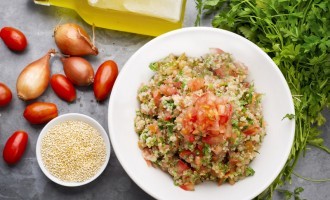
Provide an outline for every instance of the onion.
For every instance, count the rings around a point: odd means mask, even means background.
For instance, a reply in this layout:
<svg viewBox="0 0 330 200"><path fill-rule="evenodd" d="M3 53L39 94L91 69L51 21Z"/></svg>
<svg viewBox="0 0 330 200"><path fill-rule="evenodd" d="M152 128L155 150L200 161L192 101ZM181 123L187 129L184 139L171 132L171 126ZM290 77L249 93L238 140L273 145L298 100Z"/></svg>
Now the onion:
<svg viewBox="0 0 330 200"><path fill-rule="evenodd" d="M50 66L49 62L51 55L51 54L55 53L55 49L50 49L48 53L39 59L33 62L26 66L20 74L17 80L16 86L17 92L18 97L23 100L31 100L36 98L40 96L46 89L49 83L50 79Z"/></svg>
<svg viewBox="0 0 330 200"><path fill-rule="evenodd" d="M79 57L70 57L66 58L61 58L62 64L63 62L63 67L65 74L70 81L74 84L80 86L86 86L92 84L94 81L94 71L91 65L86 59Z"/></svg>
<svg viewBox="0 0 330 200"><path fill-rule="evenodd" d="M55 41L58 47L63 54L74 56L96 55L98 54L98 50L95 46L91 41L89 36L84 29L80 26L76 24L71 23L67 23L67 24L60 25L55 28L54 33Z"/></svg>

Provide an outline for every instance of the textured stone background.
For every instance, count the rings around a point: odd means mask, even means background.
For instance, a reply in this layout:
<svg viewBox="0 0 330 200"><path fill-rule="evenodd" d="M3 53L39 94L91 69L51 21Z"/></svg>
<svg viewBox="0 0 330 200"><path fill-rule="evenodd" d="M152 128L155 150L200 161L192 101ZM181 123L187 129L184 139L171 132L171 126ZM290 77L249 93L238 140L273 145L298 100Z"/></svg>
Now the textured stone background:
<svg viewBox="0 0 330 200"><path fill-rule="evenodd" d="M9 167L0 158L0 199L100 199L114 199L118 200L129 199L153 199L143 191L129 178L117 160L116 155L112 153L110 161L104 173L95 181L85 186L77 188L68 188L57 185L45 177L38 166L35 155L35 147L38 135L43 126L31 126L21 115L27 103L17 100L15 88L16 79L22 69L29 63L45 54L50 48L54 48L55 44L52 36L54 27L60 22L73 22L83 25L91 34L91 28L81 20L77 14L71 10L54 7L45 7L34 5L33 0L19 0L7 1L1 0L0 5L0 27L7 26L17 27L25 33L30 44L24 53L16 53L9 51L0 41L0 82L6 83L12 90L15 97L9 107L0 108L0 146L1 152L8 137L16 130L23 129L29 133L29 143L23 159L15 166ZM106 59L114 59L121 68L127 59L144 44L153 38L150 37L96 28L96 44L101 51L98 57L87 57L96 68ZM107 131L107 113L108 101L98 104L94 99L92 88L79 88L77 92L78 98L75 103L69 105L57 98L50 88L37 100L55 102L58 106L60 114L71 112L77 112L89 115L99 121ZM300 159L295 171L305 176L317 179L330 178L330 162L329 155L322 151L311 147L306 153L305 157ZM302 197L308 199L321 200L330 199L330 183L311 183L293 176L292 184L284 187L292 190L296 187L301 186L305 188ZM193 0L188 0L184 26L193 26L196 14ZM59 59L55 58L52 62L52 73L63 73ZM323 128L323 135L327 146L330 146L329 129L329 122ZM204 18L201 25L210 26L210 20ZM282 195L276 194L274 199L284 199ZM329 111L324 112L329 120L330 116Z"/></svg>

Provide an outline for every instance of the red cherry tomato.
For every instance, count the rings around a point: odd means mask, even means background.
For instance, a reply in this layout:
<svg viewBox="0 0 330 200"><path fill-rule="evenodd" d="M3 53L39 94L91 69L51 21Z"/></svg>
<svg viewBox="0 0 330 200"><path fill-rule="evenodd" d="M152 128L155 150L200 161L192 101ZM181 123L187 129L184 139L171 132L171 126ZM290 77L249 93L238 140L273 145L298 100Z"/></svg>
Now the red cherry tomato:
<svg viewBox="0 0 330 200"><path fill-rule="evenodd" d="M0 82L0 107L6 106L7 105L11 102L12 98L12 94L10 89L4 84Z"/></svg>
<svg viewBox="0 0 330 200"><path fill-rule="evenodd" d="M76 91L73 85L66 76L65 76L61 74L54 74L51 78L51 79L50 83L52 88L57 95L64 100L70 102L74 101L76 98Z"/></svg>
<svg viewBox="0 0 330 200"><path fill-rule="evenodd" d="M58 116L58 112L57 107L56 105L52 103L42 102L37 102L27 106L25 110L23 115L27 121L28 121L32 124L41 124L45 123Z"/></svg>
<svg viewBox="0 0 330 200"><path fill-rule="evenodd" d="M22 51L26 48L27 44L27 40L24 34L19 30L12 27L3 27L0 32L0 36L8 48L14 51Z"/></svg>
<svg viewBox="0 0 330 200"><path fill-rule="evenodd" d="M17 131L13 133L13 134L7 141L4 148L3 153L3 157L4 161L8 164L14 164L18 162L21 158L26 148L28 140L28 135L26 132L22 131Z"/></svg>
<svg viewBox="0 0 330 200"><path fill-rule="evenodd" d="M94 88L94 94L96 98L96 100L101 101L105 100L109 95L111 92L113 86L118 75L118 69L117 65L114 61L110 60L108 60L103 63L98 69L95 76L94 81L93 90Z"/></svg>

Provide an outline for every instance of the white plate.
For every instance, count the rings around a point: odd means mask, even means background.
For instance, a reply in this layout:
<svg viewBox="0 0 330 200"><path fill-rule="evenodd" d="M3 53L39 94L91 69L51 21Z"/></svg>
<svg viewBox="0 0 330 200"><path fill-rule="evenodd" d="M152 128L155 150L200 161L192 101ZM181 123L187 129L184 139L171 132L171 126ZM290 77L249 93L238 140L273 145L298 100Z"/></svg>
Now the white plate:
<svg viewBox="0 0 330 200"><path fill-rule="evenodd" d="M255 44L236 34L223 30L203 27L195 27L173 31L158 37L149 42L137 51L127 62L119 74L111 95L109 106L108 120L111 140L114 150L121 164L131 178L145 191L157 199L178 199L182 200L207 199L235 199L240 200L254 198L269 186L283 167L288 157L293 142L295 125L294 120L282 119L288 113L294 113L294 107L290 91L284 77L273 61L259 48ZM134 130L134 122L135 112L138 108L137 91L142 82L146 82L152 77L153 73L149 68L149 64L173 53L178 55L185 52L189 56L199 57L209 52L209 48L219 48L232 54L238 60L246 64L249 70L249 79L254 81L257 92L265 94L262 101L265 120L268 125L267 132L258 155L251 164L255 172L254 176L242 180L233 185L225 184L219 187L216 183L208 182L197 185L194 192L185 191L174 185L171 177L159 169L148 167L137 144L138 137Z"/></svg>

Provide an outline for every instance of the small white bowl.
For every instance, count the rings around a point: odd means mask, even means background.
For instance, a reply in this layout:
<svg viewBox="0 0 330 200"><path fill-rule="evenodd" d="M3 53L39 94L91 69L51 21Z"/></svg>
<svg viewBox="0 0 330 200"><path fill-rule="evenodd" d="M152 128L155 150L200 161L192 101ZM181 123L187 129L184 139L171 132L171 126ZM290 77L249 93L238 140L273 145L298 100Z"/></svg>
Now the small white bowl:
<svg viewBox="0 0 330 200"><path fill-rule="evenodd" d="M56 183L63 186L72 187L81 186L89 183L96 179L103 172L107 165L110 157L111 148L110 147L110 142L107 133L104 129L97 121L90 117L86 115L75 113L70 113L62 115L61 115L55 118L49 122L48 123L42 130L38 138L36 146L36 155L39 166L44 174L51 180ZM84 122L88 124L97 130L101 135L105 142L106 148L106 159L104 163L100 168L98 172L91 178L83 182L66 182L59 179L51 174L46 168L42 160L41 153L41 143L42 139L47 132L53 127L56 125L69 120L72 121L80 121Z"/></svg>

